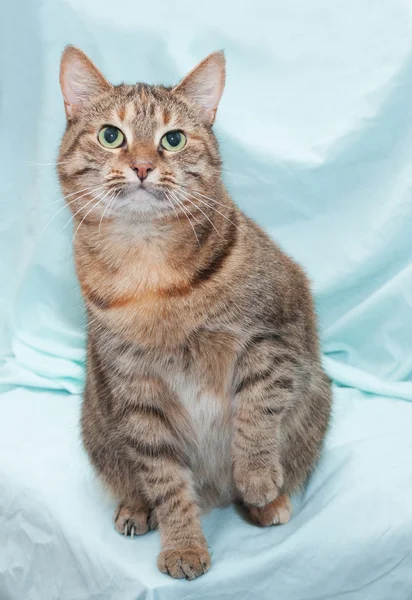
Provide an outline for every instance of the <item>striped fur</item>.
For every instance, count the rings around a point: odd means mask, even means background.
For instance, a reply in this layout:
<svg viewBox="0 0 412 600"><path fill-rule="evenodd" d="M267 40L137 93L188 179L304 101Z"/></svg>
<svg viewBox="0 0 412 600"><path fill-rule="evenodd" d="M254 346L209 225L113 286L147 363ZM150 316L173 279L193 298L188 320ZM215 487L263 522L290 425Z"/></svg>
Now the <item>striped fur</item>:
<svg viewBox="0 0 412 600"><path fill-rule="evenodd" d="M210 567L210 559L199 518L202 511L234 501L249 507L252 519L263 525L287 522L291 513L289 496L303 485L319 456L330 412L330 384L320 364L315 315L307 278L300 267L287 257L254 222L247 218L231 200L221 181L221 161L212 126L224 83L224 61L222 53L211 54L174 89L142 84L111 86L81 51L68 47L62 58L61 81L68 120L60 151L58 172L75 224L74 248L77 272L88 311L87 379L82 412L82 437L93 466L120 503L115 516L116 529L125 534L141 534L159 525L162 543L158 567L174 577L196 578ZM116 151L103 148L96 137L105 124L121 128L127 143ZM188 136L186 146L177 153L167 152L159 146L163 134L176 129ZM154 167L142 185L133 169L135 161L147 161Z"/></svg>

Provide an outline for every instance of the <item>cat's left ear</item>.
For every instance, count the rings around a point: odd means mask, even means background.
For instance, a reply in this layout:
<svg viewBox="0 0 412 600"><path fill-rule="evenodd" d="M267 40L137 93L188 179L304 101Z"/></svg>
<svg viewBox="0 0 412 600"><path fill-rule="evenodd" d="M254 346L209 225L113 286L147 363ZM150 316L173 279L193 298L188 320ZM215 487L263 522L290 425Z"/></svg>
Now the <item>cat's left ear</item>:
<svg viewBox="0 0 412 600"><path fill-rule="evenodd" d="M211 124L215 121L216 113L223 91L225 83L225 58L222 50L211 54L207 57L196 67L173 89L183 94L195 103L201 108L205 123Z"/></svg>
<svg viewBox="0 0 412 600"><path fill-rule="evenodd" d="M113 88L113 87L85 54L79 49L72 46L67 46L64 51L61 59L60 72L60 84L64 100L66 115L68 120L75 118L76 114L89 99Z"/></svg>

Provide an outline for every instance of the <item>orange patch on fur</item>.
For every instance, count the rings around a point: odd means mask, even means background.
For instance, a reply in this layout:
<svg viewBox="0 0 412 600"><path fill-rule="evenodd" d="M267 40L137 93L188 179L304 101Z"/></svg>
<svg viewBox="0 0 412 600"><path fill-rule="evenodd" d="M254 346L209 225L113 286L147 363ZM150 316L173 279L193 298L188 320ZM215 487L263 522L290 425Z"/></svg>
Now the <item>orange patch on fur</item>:
<svg viewBox="0 0 412 600"><path fill-rule="evenodd" d="M198 136L194 134L190 134L190 138L194 140L203 141L204 141L204 138L202 136Z"/></svg>
<svg viewBox="0 0 412 600"><path fill-rule="evenodd" d="M166 288L161 288L157 290L157 295L165 297L176 297L186 295L192 291L192 287L187 283L185 282L179 285L178 284L172 285Z"/></svg>
<svg viewBox="0 0 412 600"><path fill-rule="evenodd" d="M119 119L123 121L125 119L126 113L126 108L127 107L123 106L119 108L117 112L118 112Z"/></svg>
<svg viewBox="0 0 412 600"><path fill-rule="evenodd" d="M136 301L136 296L124 295L126 296L121 296L110 301L108 304L107 308L110 309L116 309L124 307Z"/></svg>
<svg viewBox="0 0 412 600"><path fill-rule="evenodd" d="M138 293L134 295L127 295L111 300L106 308L119 309L132 303L150 299L155 302L156 298L170 298L182 296L189 294L192 290L191 286L185 282L180 285L172 285L166 288L161 288L150 290L146 290L143 292Z"/></svg>
<svg viewBox="0 0 412 600"><path fill-rule="evenodd" d="M166 125L170 122L171 116L170 112L166 109L163 112L163 121L164 125Z"/></svg>
<svg viewBox="0 0 412 600"><path fill-rule="evenodd" d="M113 309L119 309L127 306L133 303L141 302L145 300L155 304L156 298L159 299L173 298L189 294L192 290L191 286L185 282L180 285L172 285L166 288L160 288L152 290L147 290L130 295L130 294L111 299L105 298L101 296L85 284L81 285L84 296L90 302L102 310Z"/></svg>

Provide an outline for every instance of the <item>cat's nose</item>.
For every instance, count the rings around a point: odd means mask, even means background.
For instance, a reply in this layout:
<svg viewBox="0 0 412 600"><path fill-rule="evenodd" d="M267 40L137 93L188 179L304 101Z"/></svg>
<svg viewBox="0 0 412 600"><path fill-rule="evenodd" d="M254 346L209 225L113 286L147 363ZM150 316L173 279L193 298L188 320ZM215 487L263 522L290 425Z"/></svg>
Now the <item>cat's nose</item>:
<svg viewBox="0 0 412 600"><path fill-rule="evenodd" d="M139 179L142 181L147 178L149 172L153 171L155 167L152 163L148 162L137 162L133 163L132 168L136 173Z"/></svg>

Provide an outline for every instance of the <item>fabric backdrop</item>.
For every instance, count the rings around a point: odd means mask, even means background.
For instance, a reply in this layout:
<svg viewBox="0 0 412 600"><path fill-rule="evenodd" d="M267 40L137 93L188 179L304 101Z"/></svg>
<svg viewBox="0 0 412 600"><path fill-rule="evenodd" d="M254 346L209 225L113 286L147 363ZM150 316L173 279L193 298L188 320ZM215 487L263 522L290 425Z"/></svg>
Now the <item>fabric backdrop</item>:
<svg viewBox="0 0 412 600"><path fill-rule="evenodd" d="M325 367L337 385L367 393L369 414L384 398L412 401L412 5L410 0L208 0L204 2L189 0L1 0L0 9L1 34L0 39L0 232L0 389L53 390L80 394L84 379L84 309L74 271L71 250L73 232L68 209L64 207L53 165L65 123L58 78L60 54L68 42L82 48L113 83L141 81L173 85L209 52L224 48L227 59L227 83L215 125L225 163L224 180L237 203L263 226L284 249L304 266L312 280L319 318ZM24 410L37 399L33 393ZM63 394L54 394L61 404Z"/></svg>
<svg viewBox="0 0 412 600"><path fill-rule="evenodd" d="M1 2L1 162L1 321L2 383L79 391L83 383L84 335L83 307L72 264L70 214L58 200L60 193L53 166L64 125L64 112L58 83L59 57L66 42L81 47L113 83L142 81L172 85L211 50L224 48L227 58L227 83L216 124L225 166L225 181L235 200L308 270L316 295L326 367L335 381L369 391L412 400L412 44L411 3L407 0L315 0L235 1L210 0L203 4L185 0L146 2L131 0L23 0L18 3L8 0Z"/></svg>

